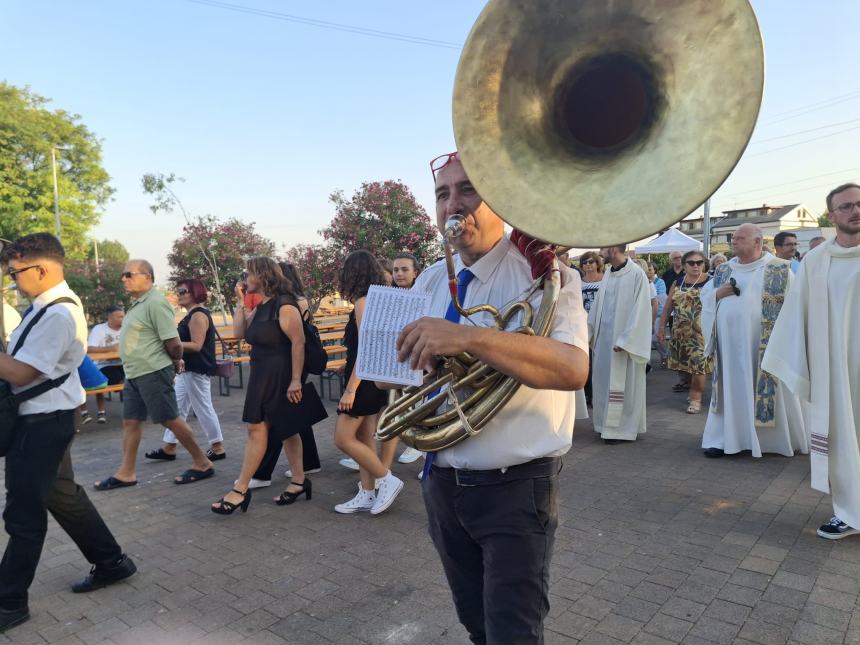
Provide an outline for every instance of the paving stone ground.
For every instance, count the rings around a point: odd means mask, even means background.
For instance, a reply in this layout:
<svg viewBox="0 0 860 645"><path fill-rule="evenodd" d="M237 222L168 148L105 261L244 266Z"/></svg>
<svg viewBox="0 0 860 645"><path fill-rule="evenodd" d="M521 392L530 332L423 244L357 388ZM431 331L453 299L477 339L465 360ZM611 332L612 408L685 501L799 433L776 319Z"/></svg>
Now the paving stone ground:
<svg viewBox="0 0 860 645"><path fill-rule="evenodd" d="M86 574L89 566L53 520L31 595L31 621L0 637L0 643L85 645L282 643L457 644L469 642L457 623L444 577L429 538L416 474L421 464L394 466L408 484L400 499L384 515L337 515L331 508L354 494L355 475L336 464L340 455L332 444L333 418L316 426L324 472L313 476L313 500L279 508L270 500L285 486L283 460L272 488L256 491L249 512L221 518L207 508L230 488L240 463L245 431L240 421L243 390L226 397L213 396L224 427L229 458L216 464L216 477L193 485L175 487L170 480L190 464L186 453L172 463L146 463L141 453L159 445L160 430L148 425L139 458L138 487L89 494L140 571L128 581L88 595L71 595L69 585ZM860 537L833 543L816 537L815 528L831 516L830 500L809 488L807 457L768 456L755 461L749 454L717 460L704 459L699 446L705 415L685 415L684 394L672 394L673 373L657 370L648 379L648 433L634 444L605 446L594 433L590 421L580 422L562 473L562 506L553 564L547 644L663 644L667 643L860 644ZM120 450L119 401L108 402L109 424L88 424L75 442L73 452L78 481L87 484L115 472Z"/></svg>

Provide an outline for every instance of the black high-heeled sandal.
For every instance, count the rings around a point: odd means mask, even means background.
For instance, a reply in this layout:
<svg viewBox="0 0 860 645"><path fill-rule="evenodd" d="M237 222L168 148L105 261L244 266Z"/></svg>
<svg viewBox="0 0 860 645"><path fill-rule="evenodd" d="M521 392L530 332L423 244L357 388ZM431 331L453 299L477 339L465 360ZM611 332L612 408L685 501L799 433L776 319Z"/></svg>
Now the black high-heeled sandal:
<svg viewBox="0 0 860 645"><path fill-rule="evenodd" d="M213 513L225 515L231 515L237 508L241 508L243 513L247 511L251 501L251 489L248 489L244 492L234 489L231 491L238 495L242 495L244 499L241 503L237 504L227 501L222 497L219 501L217 506L210 507Z"/></svg>
<svg viewBox="0 0 860 645"><path fill-rule="evenodd" d="M301 483L291 481L290 484L303 487L301 491L294 493L285 490L275 501L277 505L288 505L293 504L303 493L309 502L312 498L312 482L307 478Z"/></svg>

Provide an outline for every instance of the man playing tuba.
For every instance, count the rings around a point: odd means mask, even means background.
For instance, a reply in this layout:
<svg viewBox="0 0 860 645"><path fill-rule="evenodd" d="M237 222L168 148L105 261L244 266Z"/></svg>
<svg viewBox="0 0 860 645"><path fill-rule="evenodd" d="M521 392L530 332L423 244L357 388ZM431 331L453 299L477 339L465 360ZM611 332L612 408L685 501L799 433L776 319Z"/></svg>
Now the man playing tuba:
<svg viewBox="0 0 860 645"><path fill-rule="evenodd" d="M583 387L588 373L588 342L578 274L561 266L563 283L551 332L546 338L497 329L491 315L480 313L461 319L451 299L445 262L441 260L420 275L412 289L431 294L430 315L405 327L398 339L399 358L431 372L439 359L467 352L522 384L504 408L475 436L437 453L429 453L422 487L431 537L439 554L452 592L458 616L474 643L543 643L543 621L548 611L549 568L558 516L558 478L562 456L570 449L575 415L575 390ZM485 303L500 309L521 298L533 283L529 261L504 234L503 221L484 203L467 176L457 153L450 153L431 162L435 183L437 226L442 232L453 215L464 217L462 233L452 239L458 283L458 297L463 308ZM541 300L539 291L531 296L533 307ZM519 322L512 318L506 329L515 329Z"/></svg>

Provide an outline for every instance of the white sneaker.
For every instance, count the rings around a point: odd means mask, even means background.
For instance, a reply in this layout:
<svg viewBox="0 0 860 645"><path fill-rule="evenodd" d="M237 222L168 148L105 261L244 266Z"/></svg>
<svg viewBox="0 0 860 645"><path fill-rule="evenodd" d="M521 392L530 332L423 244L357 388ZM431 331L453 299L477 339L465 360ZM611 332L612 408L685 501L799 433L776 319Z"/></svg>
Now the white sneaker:
<svg viewBox="0 0 860 645"><path fill-rule="evenodd" d="M423 476L424 472L423 468L417 472L417 478L419 481L423 481Z"/></svg>
<svg viewBox="0 0 860 645"><path fill-rule="evenodd" d="M359 481L358 488L358 494L350 500L344 503L336 505L334 509L337 513L347 514L361 512L371 511L375 505L376 497L373 491L367 491L362 488Z"/></svg>
<svg viewBox="0 0 860 645"><path fill-rule="evenodd" d="M253 489L269 487L271 484L271 480L262 480L251 478L249 482L248 488ZM234 480L234 485L238 484L238 480Z"/></svg>
<svg viewBox="0 0 860 645"><path fill-rule="evenodd" d="M398 458L398 462L404 464L408 464L412 463L416 461L423 456L422 452L412 447L408 447Z"/></svg>
<svg viewBox="0 0 860 645"><path fill-rule="evenodd" d="M389 474L384 478L380 480L375 502L370 511L373 516L382 513L391 505L402 490L404 486L404 482L389 472Z"/></svg>
<svg viewBox="0 0 860 645"><path fill-rule="evenodd" d="M316 468L312 469L309 469L304 471L306 475L309 474L313 474L321 472L321 468ZM292 477L292 473L291 469L289 469L285 471L285 475L288 479Z"/></svg>
<svg viewBox="0 0 860 645"><path fill-rule="evenodd" d="M344 458L339 460L339 464L344 467L356 471L358 471L360 468L357 462L351 458Z"/></svg>

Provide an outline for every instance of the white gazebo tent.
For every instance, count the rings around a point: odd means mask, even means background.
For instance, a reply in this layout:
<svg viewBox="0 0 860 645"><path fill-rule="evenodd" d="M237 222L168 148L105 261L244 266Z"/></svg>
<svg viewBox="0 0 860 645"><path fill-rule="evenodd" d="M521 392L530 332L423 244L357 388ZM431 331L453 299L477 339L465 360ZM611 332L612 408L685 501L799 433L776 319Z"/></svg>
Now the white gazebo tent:
<svg viewBox="0 0 860 645"><path fill-rule="evenodd" d="M702 251L702 243L691 237L686 235L676 228L670 228L663 234L644 245L635 247L636 254L648 254L669 253L677 251L684 252L694 250Z"/></svg>

